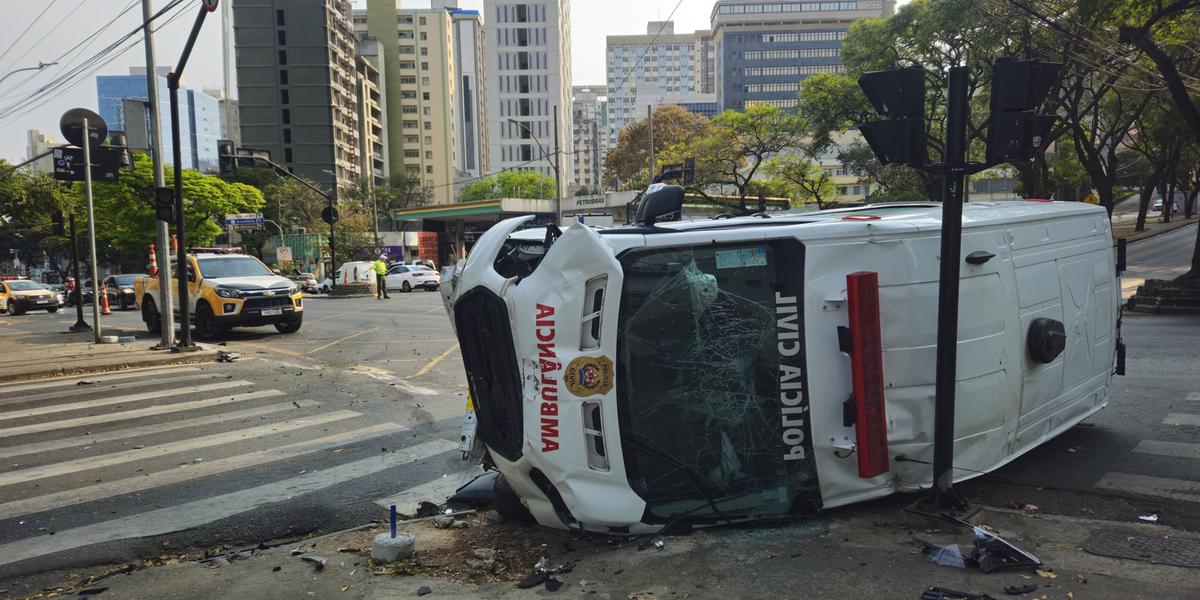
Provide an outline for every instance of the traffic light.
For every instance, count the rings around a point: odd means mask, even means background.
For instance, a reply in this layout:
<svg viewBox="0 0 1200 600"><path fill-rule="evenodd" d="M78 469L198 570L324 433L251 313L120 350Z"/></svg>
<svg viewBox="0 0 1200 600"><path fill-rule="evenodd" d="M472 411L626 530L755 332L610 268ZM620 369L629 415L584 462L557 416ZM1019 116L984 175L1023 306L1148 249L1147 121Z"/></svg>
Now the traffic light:
<svg viewBox="0 0 1200 600"><path fill-rule="evenodd" d="M1053 115L1036 114L1036 110L1041 104L1058 79L1062 64L1036 60L1011 61L996 61L992 73L991 112L987 142L987 161L995 163L1031 160L1046 143L1045 139L1057 117Z"/></svg>
<svg viewBox="0 0 1200 600"><path fill-rule="evenodd" d="M237 167L234 142L230 140L218 140L219 170L220 177L233 177L236 173Z"/></svg>
<svg viewBox="0 0 1200 600"><path fill-rule="evenodd" d="M860 87L877 112L889 118L888 120L866 122L857 126L881 164L894 164L923 165L927 159L924 116L925 98L925 87L924 72L920 67L863 73L858 81Z"/></svg>
<svg viewBox="0 0 1200 600"><path fill-rule="evenodd" d="M65 235L64 216L61 211L56 210L52 214L52 235L61 236Z"/></svg>
<svg viewBox="0 0 1200 600"><path fill-rule="evenodd" d="M160 187L155 189L155 209L156 219L160 221L170 222L174 221L175 208L174 189L167 187Z"/></svg>
<svg viewBox="0 0 1200 600"><path fill-rule="evenodd" d="M127 147L127 137L122 133L115 133L110 136L110 145L114 151L119 153L118 160L119 168L127 170L133 170L133 166L132 157Z"/></svg>

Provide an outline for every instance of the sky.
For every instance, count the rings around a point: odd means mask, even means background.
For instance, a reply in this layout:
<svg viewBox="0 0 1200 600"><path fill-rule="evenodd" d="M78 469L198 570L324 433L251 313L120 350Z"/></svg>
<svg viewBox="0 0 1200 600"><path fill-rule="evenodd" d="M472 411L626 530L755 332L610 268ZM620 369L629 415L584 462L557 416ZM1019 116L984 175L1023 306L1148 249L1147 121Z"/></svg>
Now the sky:
<svg viewBox="0 0 1200 600"><path fill-rule="evenodd" d="M3 15L0 27L0 78L15 69L57 60L62 64L39 71L17 73L0 83L0 157L14 162L25 159L28 129L38 129L60 138L58 120L64 112L77 106L97 110L95 75L127 75L130 66L146 66L141 37L128 39L120 48L131 47L94 72L83 70L85 75L45 96L31 96L37 89L69 72L102 49L134 30L141 21L140 0L1 0ZM678 34L708 28L713 0L573 0L571 4L572 40L572 77L574 85L601 84L605 81L605 35L645 34L646 22L671 18ZM207 18L185 71L184 85L196 89L221 87L222 78L220 11ZM201 0L185 0L175 19L160 28L155 36L158 65L170 65L177 61ZM459 0L462 7L482 10L484 0ZM403 0L404 7L428 7L428 0ZM171 0L151 0L155 11L167 6ZM365 8L365 0L353 0L356 7ZM71 49L93 34L80 48ZM108 22L112 25L95 35Z"/></svg>

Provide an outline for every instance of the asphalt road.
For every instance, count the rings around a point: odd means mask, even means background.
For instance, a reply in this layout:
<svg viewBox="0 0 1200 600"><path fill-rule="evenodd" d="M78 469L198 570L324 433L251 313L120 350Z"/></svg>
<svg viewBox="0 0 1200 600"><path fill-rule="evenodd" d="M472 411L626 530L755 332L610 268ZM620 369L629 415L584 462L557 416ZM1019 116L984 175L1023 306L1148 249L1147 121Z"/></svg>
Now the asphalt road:
<svg viewBox="0 0 1200 600"><path fill-rule="evenodd" d="M282 335L269 328L234 330L226 337L225 349L242 353L238 361L101 376L88 376L0 386L0 554L0 578L25 575L23 585L49 584L67 569L132 560L222 544L246 544L354 526L386 515L385 506L397 498L400 505L453 488L471 471L456 449L465 394L457 345L437 293L393 294L391 300L307 298L304 327L296 334ZM75 321L74 310L9 317L9 328L44 333L48 344ZM108 334L135 334L148 345L153 341L134 310L101 317Z"/></svg>
<svg viewBox="0 0 1200 600"><path fill-rule="evenodd" d="M1122 285L1123 297L1131 296L1139 285L1148 279L1173 279L1188 271L1192 254L1197 240L1197 225L1193 224L1156 236L1130 244L1127 251L1127 270L1122 276Z"/></svg>

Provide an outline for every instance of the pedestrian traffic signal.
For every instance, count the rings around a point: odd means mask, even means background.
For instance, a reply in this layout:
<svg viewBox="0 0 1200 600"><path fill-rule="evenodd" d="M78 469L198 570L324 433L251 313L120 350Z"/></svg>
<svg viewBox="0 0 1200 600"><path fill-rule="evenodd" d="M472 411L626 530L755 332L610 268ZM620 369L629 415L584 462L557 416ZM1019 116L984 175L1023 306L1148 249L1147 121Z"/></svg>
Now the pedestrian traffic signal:
<svg viewBox="0 0 1200 600"><path fill-rule="evenodd" d="M860 87L877 112L890 119L882 121L873 121L859 124L858 128L881 164L894 164L923 165L927 159L924 118L925 92L924 70L915 67L905 69L862 73L858 81Z"/></svg>
<svg viewBox="0 0 1200 600"><path fill-rule="evenodd" d="M1048 135L1057 117L1052 114L1039 114L1035 112L1058 80L1062 65L1038 60L1012 61L996 61L992 72L991 111L987 141L987 161L993 163L1028 161L1044 149Z"/></svg>

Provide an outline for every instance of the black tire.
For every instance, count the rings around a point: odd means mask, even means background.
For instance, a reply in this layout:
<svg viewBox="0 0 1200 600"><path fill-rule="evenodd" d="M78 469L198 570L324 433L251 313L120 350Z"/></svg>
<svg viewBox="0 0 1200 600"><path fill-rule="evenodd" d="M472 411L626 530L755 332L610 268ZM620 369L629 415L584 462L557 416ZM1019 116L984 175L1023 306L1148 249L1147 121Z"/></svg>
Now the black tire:
<svg viewBox="0 0 1200 600"><path fill-rule="evenodd" d="M118 302L119 310L124 311L128 310L129 306L128 302L124 295L119 297Z"/></svg>
<svg viewBox="0 0 1200 600"><path fill-rule="evenodd" d="M150 296L144 297L142 308L142 318L146 326L149 333L154 334L161 334L162 328L162 322L161 315L157 309L155 302Z"/></svg>
<svg viewBox="0 0 1200 600"><path fill-rule="evenodd" d="M18 316L24 313L24 310L17 307L15 303L10 301L8 304L7 309L8 314L14 316Z"/></svg>
<svg viewBox="0 0 1200 600"><path fill-rule="evenodd" d="M494 480L494 502L497 512L506 520L524 523L536 524L536 520L525 505L521 502L520 498L502 474Z"/></svg>
<svg viewBox="0 0 1200 600"><path fill-rule="evenodd" d="M197 339L206 340L212 340L218 338L224 333L224 329L216 320L214 312L207 302L201 302L197 304L195 315L195 331Z"/></svg>
<svg viewBox="0 0 1200 600"><path fill-rule="evenodd" d="M274 326L278 332L284 334L290 334L295 333L301 329L302 323L302 319L295 319L297 320L275 323Z"/></svg>
<svg viewBox="0 0 1200 600"><path fill-rule="evenodd" d="M401 290L405 293L409 293L413 290L411 286L407 281L403 281L405 282L402 282Z"/></svg>
<svg viewBox="0 0 1200 600"><path fill-rule="evenodd" d="M54 313L58 312L59 309L56 307L52 308L48 308L47 311L50 313Z"/></svg>

